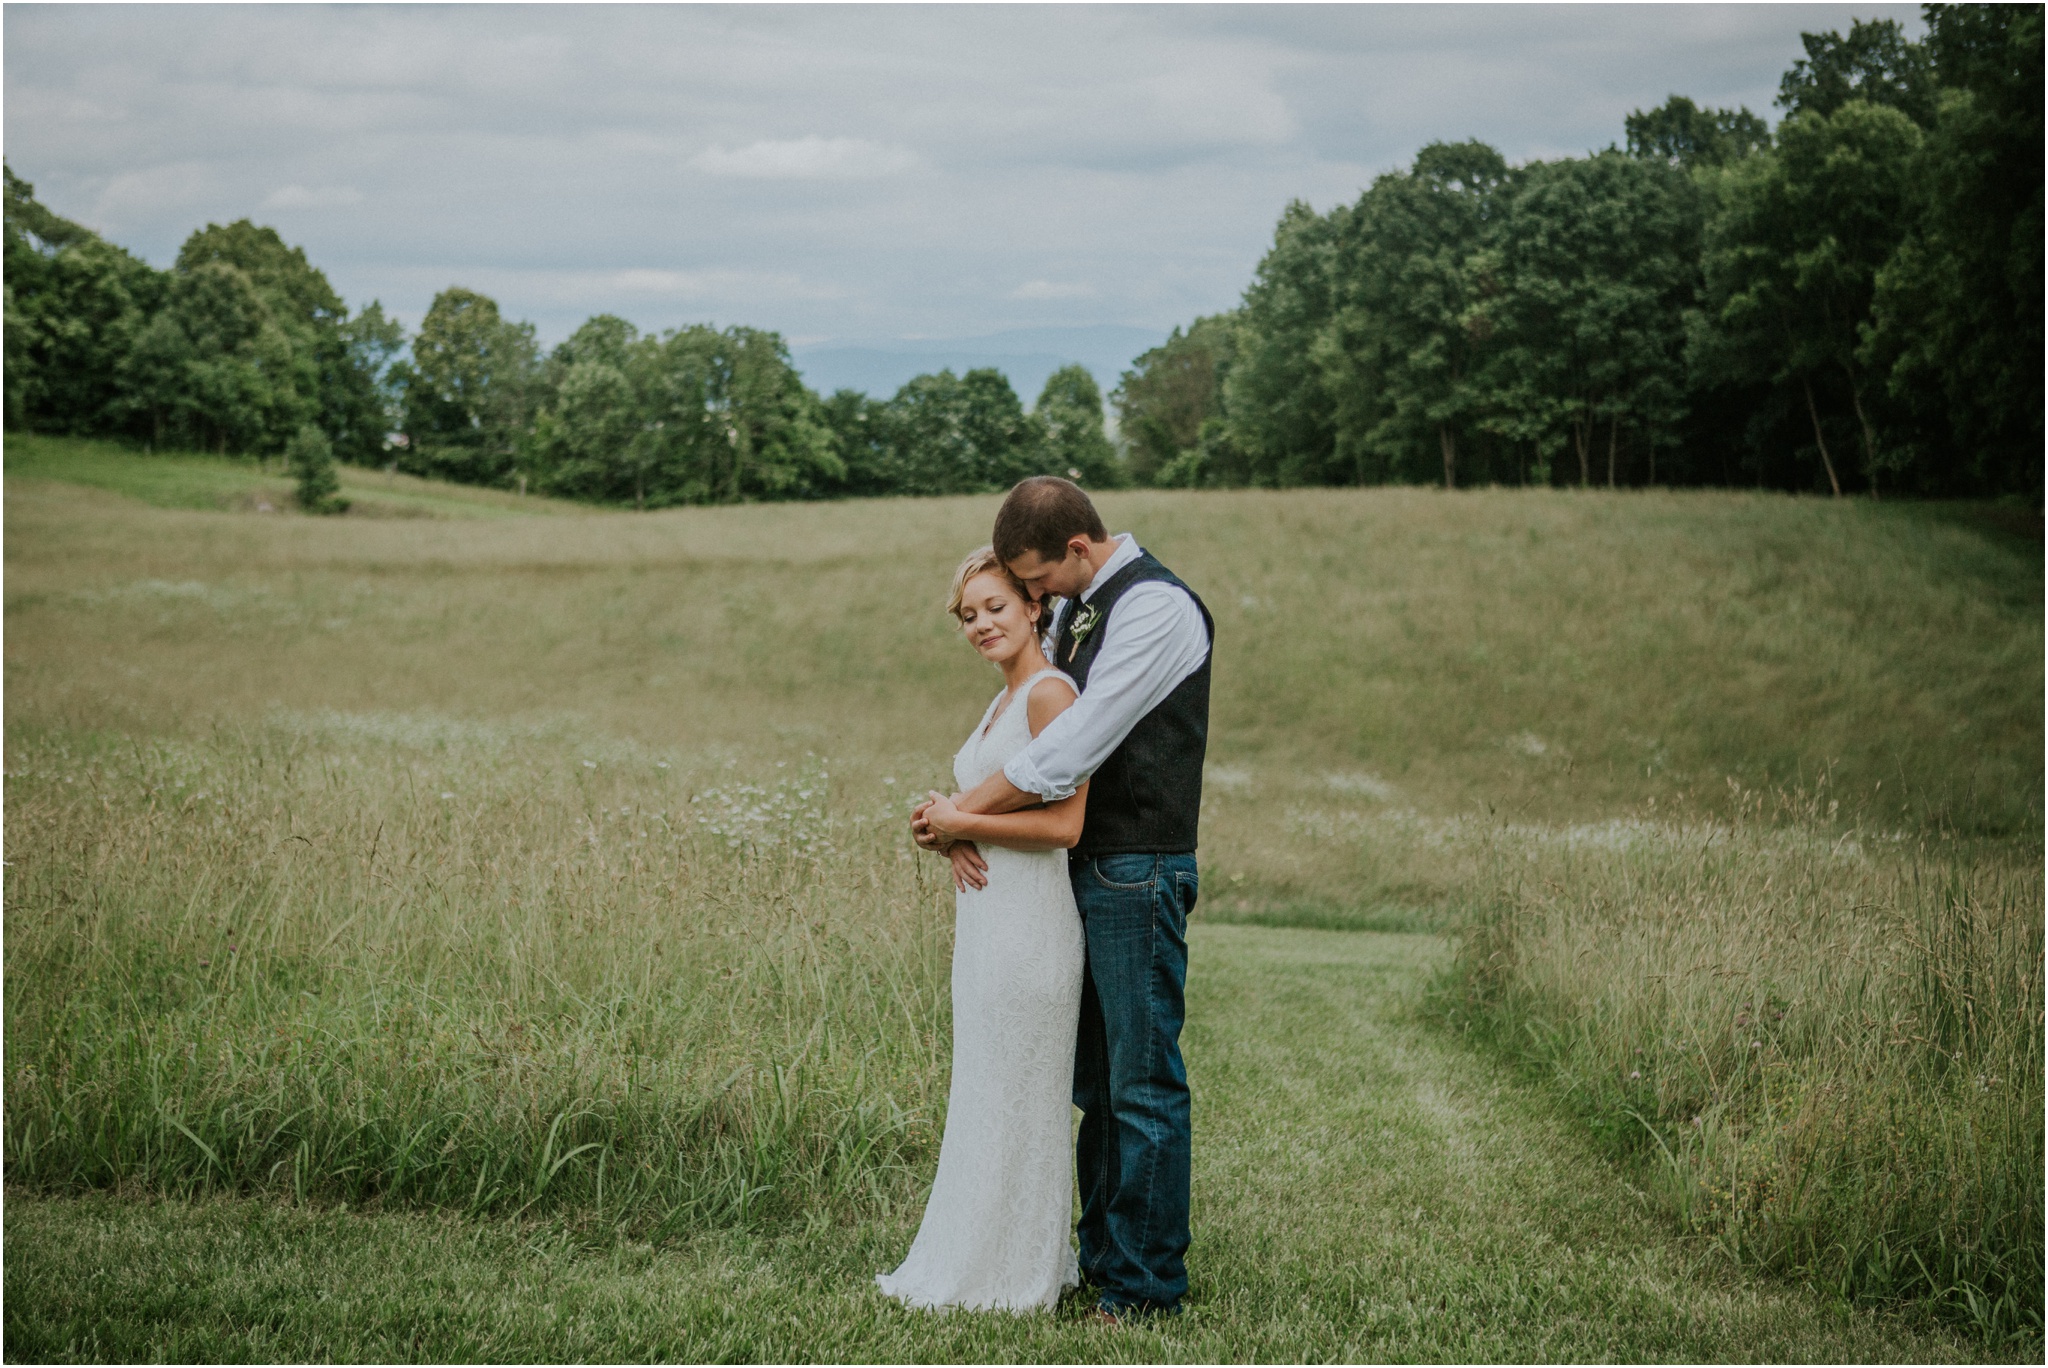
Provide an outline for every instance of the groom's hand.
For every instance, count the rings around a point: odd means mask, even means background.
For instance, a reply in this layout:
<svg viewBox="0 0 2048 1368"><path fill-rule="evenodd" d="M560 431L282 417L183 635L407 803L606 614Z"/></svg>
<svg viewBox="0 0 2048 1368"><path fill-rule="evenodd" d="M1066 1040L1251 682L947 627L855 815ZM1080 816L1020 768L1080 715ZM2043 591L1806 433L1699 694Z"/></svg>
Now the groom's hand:
<svg viewBox="0 0 2048 1368"><path fill-rule="evenodd" d="M958 819L961 815L953 798L934 790L928 792L927 800L921 809L921 816L926 827L943 845L962 839L962 834L958 828Z"/></svg>
<svg viewBox="0 0 2048 1368"><path fill-rule="evenodd" d="M932 799L927 799L912 810L911 826L914 842L919 848L934 853L942 854L946 853L949 842L932 830L928 814Z"/></svg>

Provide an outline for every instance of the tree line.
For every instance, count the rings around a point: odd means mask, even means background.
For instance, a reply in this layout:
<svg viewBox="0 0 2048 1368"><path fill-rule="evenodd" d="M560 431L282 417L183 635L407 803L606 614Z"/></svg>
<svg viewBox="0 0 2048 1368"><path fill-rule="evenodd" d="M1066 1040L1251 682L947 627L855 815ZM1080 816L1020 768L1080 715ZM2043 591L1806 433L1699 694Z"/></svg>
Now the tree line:
<svg viewBox="0 0 2048 1368"><path fill-rule="evenodd" d="M1683 96L1625 119L1626 148L1514 167L1483 142L1439 143L1330 213L1290 204L1238 309L1192 323L1137 360L1113 395L1132 479L1159 485L1365 484L1386 482L1759 485L1778 488L1955 495L2042 494L2042 51L2039 7L1927 5L1925 41L1908 41L1894 21L1854 23L1848 34L1803 34L1805 54L1782 78L1776 131L1748 110L1703 109Z"/></svg>
<svg viewBox="0 0 2048 1368"><path fill-rule="evenodd" d="M999 370L919 375L885 401L846 389L822 398L805 387L780 336L757 328L698 325L645 335L621 317L597 315L545 354L531 325L505 319L493 299L458 286L439 293L412 338L375 302L352 314L303 251L248 220L195 231L166 272L48 210L10 167L5 172L6 425L12 429L121 438L146 447L288 457L308 508L341 509L327 461L385 465L420 475L638 507L775 499L999 490L1030 474L1063 473L1101 487L1121 483L1124 469L1106 434L1103 397L1091 374L1076 364L1054 373L1029 411Z"/></svg>
<svg viewBox="0 0 2048 1368"><path fill-rule="evenodd" d="M981 491L1036 473L1068 473L1095 487L1388 483L1695 484L1950 495L2042 493L2042 57L2039 7L1927 5L1925 41L1908 41L1892 20L1802 37L1806 53L1782 78L1777 129L1746 109L1703 109L1682 95L1625 119L1626 148L1514 167L1483 142L1437 143L1328 214L1292 203L1237 309L1195 321L1135 361L1111 395L1120 437L1111 445L1095 380L1078 365L1054 374L1029 411L998 370L917 376L887 400L806 389L780 336L757 328L698 325L652 335L604 314L549 351L486 296L456 286L438 295L412 338L374 302L352 314L304 252L248 220L195 231L166 272L49 211L7 170L5 255L6 425L229 453L292 453L316 479L321 454L437 477L640 507L703 502Z"/></svg>

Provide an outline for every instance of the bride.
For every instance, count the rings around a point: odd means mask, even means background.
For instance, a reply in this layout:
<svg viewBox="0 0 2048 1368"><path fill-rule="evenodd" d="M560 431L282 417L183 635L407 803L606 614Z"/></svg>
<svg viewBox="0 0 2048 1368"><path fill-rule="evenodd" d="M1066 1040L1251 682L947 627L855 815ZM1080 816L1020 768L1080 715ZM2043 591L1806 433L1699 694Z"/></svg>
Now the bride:
<svg viewBox="0 0 2048 1368"><path fill-rule="evenodd" d="M1082 834L1086 785L1071 797L1039 808L1002 815L963 815L937 792L922 807L964 838L948 849L957 890L952 987L954 1045L949 1104L936 1178L918 1233L902 1266L876 1278L883 1291L914 1307L1026 1310L1050 1307L1079 1278L1072 1243L1072 1076L1083 969L1084 937L1066 868L1066 852ZM955 572L949 606L975 650L1002 671L1005 685L954 759L954 782L965 792L993 773L1075 700L1073 681L1047 663L1039 641L1040 607L986 546L968 556Z"/></svg>

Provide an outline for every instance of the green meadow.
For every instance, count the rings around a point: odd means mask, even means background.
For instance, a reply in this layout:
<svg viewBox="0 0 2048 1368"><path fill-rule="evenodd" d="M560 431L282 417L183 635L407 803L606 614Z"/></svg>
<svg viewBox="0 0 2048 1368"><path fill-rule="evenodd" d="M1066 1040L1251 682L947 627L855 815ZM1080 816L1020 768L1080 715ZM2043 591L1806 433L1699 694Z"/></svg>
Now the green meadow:
<svg viewBox="0 0 2048 1368"><path fill-rule="evenodd" d="M1106 1331L1071 1306L1038 1318L911 1314L869 1285L907 1249L938 1154L949 1056L950 885L907 842L905 819L999 684L940 611L950 566L988 534L992 496L606 512L344 468L345 517L297 516L282 472L18 435L6 444L5 1356L12 1359L2006 1360L2040 1356L2042 1297L2042 548L2039 515L1995 506L1827 501L1735 492L1357 489L1107 493L1099 503L1203 593L1217 620L1216 686L1185 1044L1196 1110L1193 1290L1183 1317Z"/></svg>

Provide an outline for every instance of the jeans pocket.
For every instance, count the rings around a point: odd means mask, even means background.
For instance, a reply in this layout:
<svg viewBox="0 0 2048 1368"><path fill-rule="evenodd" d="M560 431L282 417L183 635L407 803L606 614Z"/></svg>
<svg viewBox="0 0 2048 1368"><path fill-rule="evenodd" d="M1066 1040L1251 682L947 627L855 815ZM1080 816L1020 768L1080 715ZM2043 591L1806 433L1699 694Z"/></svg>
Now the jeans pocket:
<svg viewBox="0 0 2048 1368"><path fill-rule="evenodd" d="M1134 891L1150 887L1157 876L1157 857L1149 854L1121 854L1097 857L1092 863L1092 874L1097 881L1108 887L1126 891Z"/></svg>

